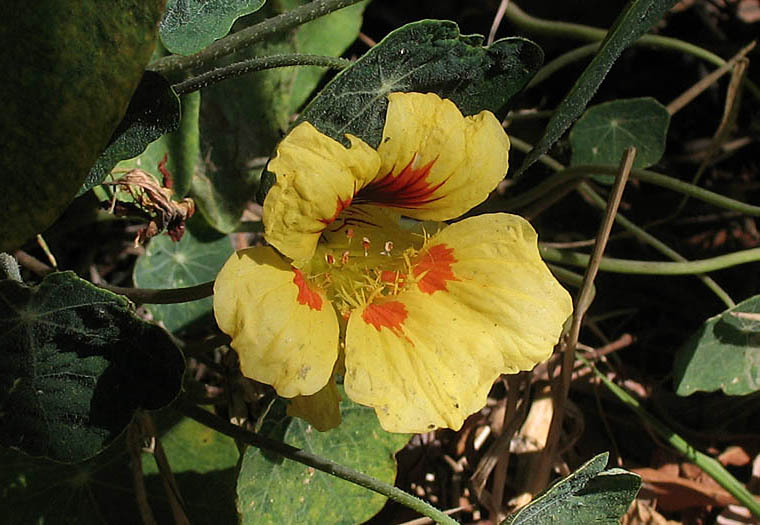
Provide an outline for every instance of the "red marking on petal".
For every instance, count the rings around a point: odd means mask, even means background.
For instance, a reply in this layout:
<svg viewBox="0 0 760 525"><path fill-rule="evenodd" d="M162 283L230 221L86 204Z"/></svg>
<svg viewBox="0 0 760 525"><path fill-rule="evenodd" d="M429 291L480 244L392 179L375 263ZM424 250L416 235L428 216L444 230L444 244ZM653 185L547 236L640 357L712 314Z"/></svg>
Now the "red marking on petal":
<svg viewBox="0 0 760 525"><path fill-rule="evenodd" d="M418 168L412 167L417 157L416 154L403 170L394 176L392 172L370 183L359 191L356 195L356 202L369 203L382 206L394 207L411 209L423 207L442 198L442 196L433 196L434 192L446 183L446 179L436 184L431 184L426 180L432 167L437 159L432 161L425 165Z"/></svg>
<svg viewBox="0 0 760 525"><path fill-rule="evenodd" d="M396 301L390 301L377 304L373 303L367 305L362 313L362 319L368 324L372 324L379 332L384 327L389 329L394 333L398 335L402 333L402 326L408 315L406 308L403 303Z"/></svg>
<svg viewBox="0 0 760 525"><path fill-rule="evenodd" d="M437 291L447 291L447 281L455 281L459 280L454 275L451 265L457 261L453 254L453 249L443 244L439 244L428 248L416 259L412 269L414 276L419 278L417 284L420 290L425 293L431 294Z"/></svg>
<svg viewBox="0 0 760 525"><path fill-rule="evenodd" d="M326 226L330 224L335 221L342 211L348 207L352 203L353 196L343 199L338 196L337 199L336 211L334 213L331 217L323 219L319 219L319 222L323 223Z"/></svg>
<svg viewBox="0 0 760 525"><path fill-rule="evenodd" d="M293 282L299 287L299 293L297 298L298 304L306 305L313 310L321 311L323 302L319 293L310 288L306 280L302 271L292 267L294 274Z"/></svg>

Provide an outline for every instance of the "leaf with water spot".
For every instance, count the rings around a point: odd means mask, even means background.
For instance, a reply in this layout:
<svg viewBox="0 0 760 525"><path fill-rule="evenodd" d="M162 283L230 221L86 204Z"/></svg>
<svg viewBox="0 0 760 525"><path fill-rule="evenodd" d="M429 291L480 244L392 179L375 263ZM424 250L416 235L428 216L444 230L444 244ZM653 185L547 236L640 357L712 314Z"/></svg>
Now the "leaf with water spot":
<svg viewBox="0 0 760 525"><path fill-rule="evenodd" d="M636 147L637 151L633 167L638 168L647 168L659 162L665 150L665 144L670 118L668 110L653 98L646 97L631 99L620 99L590 107L572 127L569 139L572 150L571 165L589 164L618 166L626 149L631 146Z"/></svg>
<svg viewBox="0 0 760 525"><path fill-rule="evenodd" d="M318 523L345 524L363 523L379 511L386 501L385 497L361 487L293 461L272 456L250 446L244 455L238 479L238 508L242 524ZM278 438L284 433L284 442L360 471L392 485L396 472L395 453L403 447L409 439L409 435L387 433L380 427L373 410L344 399L341 403L342 424L327 432L318 432L306 422L297 418L286 420L280 425L272 424L271 433L277 433Z"/></svg>

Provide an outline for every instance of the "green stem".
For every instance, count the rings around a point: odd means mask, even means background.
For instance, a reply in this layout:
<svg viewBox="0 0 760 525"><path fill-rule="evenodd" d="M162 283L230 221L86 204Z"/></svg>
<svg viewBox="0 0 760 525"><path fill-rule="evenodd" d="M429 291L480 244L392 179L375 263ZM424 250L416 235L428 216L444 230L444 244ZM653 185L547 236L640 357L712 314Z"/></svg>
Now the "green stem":
<svg viewBox="0 0 760 525"><path fill-rule="evenodd" d="M542 67L531 80L525 88L527 90L537 85L545 80L557 71L570 64L589 56L593 55L599 48L601 42L593 42L593 43L582 46L565 53L557 57Z"/></svg>
<svg viewBox="0 0 760 525"><path fill-rule="evenodd" d="M633 169L629 177L645 182L676 191L715 206L752 216L760 216L760 207L745 203L659 173L641 169ZM574 166L562 169L560 164L555 161L556 165L547 163L550 167L559 168L560 172L548 178L533 188L506 202L505 206L510 209L520 208L558 187L576 178L583 178L594 174L609 175L615 175L617 168L611 166L591 165ZM512 143L516 145L521 142L511 136Z"/></svg>
<svg viewBox="0 0 760 525"><path fill-rule="evenodd" d="M311 467L376 492L410 508L438 523L450 525L457 525L456 521L444 513L425 502L393 486L362 473L324 458L315 455L289 445L246 430L230 423L195 405L186 401L180 400L172 406L184 415L206 426L235 439L265 450L273 452L286 458Z"/></svg>
<svg viewBox="0 0 760 525"><path fill-rule="evenodd" d="M747 488L726 470L721 463L712 457L705 454L695 448L665 424L647 412L635 398L625 390L617 385L603 374L591 363L578 353L577 357L586 365L590 367L594 373L617 398L631 409L659 435L664 439L676 450L706 473L738 500L742 504L747 507L756 518L760 518L760 503L757 498L750 493Z"/></svg>
<svg viewBox="0 0 760 525"><path fill-rule="evenodd" d="M196 91L213 84L252 72L281 67L296 66L319 66L337 69L342 69L351 64L350 60L335 57L304 54L286 54L261 57L234 63L223 67L217 68L186 80L173 86L175 92L180 95Z"/></svg>
<svg viewBox="0 0 760 525"><path fill-rule="evenodd" d="M255 25L229 35L215 42L199 52L188 56L173 55L159 59L149 65L148 69L170 77L179 73L210 65L219 59L230 54L245 48L274 34L286 31L332 12L357 3L362 0L315 0L309 3L274 17L265 20Z"/></svg>
<svg viewBox="0 0 760 525"><path fill-rule="evenodd" d="M602 40L606 37L607 31L602 29L579 24L537 18L526 13L514 2L509 2L504 16L517 26L526 31L533 33L550 36L571 38L593 42ZM670 49L690 54L718 66L725 64L726 60L715 54L703 48L678 39L656 35L646 34L636 41L634 45L658 48ZM745 78L744 84L756 99L760 99L760 87ZM575 59L581 58L579 55L575 55Z"/></svg>
<svg viewBox="0 0 760 525"><path fill-rule="evenodd" d="M619 213L618 212L615 219L620 225L633 234L636 238L652 247L664 255L678 262L687 262L687 259L658 239ZM736 304L726 291L721 288L713 279L705 275L696 275L709 289L713 291L724 304L728 307L732 307ZM604 200L600 195L598 195L588 184L584 183L579 186L578 191L590 201L594 205L604 211L606 204Z"/></svg>
<svg viewBox="0 0 760 525"><path fill-rule="evenodd" d="M170 289L157 289L137 288L121 287L104 284L96 284L98 286L118 294L124 295L136 304L170 304L181 303L199 300L213 295L213 289L214 281L204 283L190 287Z"/></svg>
<svg viewBox="0 0 760 525"><path fill-rule="evenodd" d="M604 257L600 265L600 270L616 273L647 275L690 275L704 273L723 269L742 264L760 261L760 248L754 248L707 259L683 262L667 262L645 261L611 258ZM579 267L587 266L589 259L589 255L581 253L561 250L540 245L541 256L547 261Z"/></svg>

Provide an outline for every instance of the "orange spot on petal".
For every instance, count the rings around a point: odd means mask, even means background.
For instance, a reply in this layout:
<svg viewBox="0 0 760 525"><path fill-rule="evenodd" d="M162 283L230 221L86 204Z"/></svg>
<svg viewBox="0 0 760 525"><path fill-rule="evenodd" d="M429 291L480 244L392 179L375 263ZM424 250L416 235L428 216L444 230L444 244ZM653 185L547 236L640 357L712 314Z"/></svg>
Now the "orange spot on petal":
<svg viewBox="0 0 760 525"><path fill-rule="evenodd" d="M454 275L451 265L457 261L453 254L453 249L444 244L440 244L428 248L426 251L417 258L412 269L414 276L419 278L417 284L420 290L425 293L431 294L437 291L447 291L447 281L455 281L459 280Z"/></svg>
<svg viewBox="0 0 760 525"><path fill-rule="evenodd" d="M386 283L390 283L392 284L398 282L403 282L407 276L403 273L398 271L384 270L380 272L380 280Z"/></svg>
<svg viewBox="0 0 760 525"><path fill-rule="evenodd" d="M400 335L402 332L401 328L408 315L406 308L403 303L396 301L390 301L378 304L374 303L367 305L362 313L362 319L368 324L372 324L379 332L384 327L389 329L393 332Z"/></svg>
<svg viewBox="0 0 760 525"><path fill-rule="evenodd" d="M310 288L301 270L293 268L294 276L293 281L298 287L299 291L297 299L298 303L302 305L306 305L313 310L321 311L323 302L321 295L317 292Z"/></svg>

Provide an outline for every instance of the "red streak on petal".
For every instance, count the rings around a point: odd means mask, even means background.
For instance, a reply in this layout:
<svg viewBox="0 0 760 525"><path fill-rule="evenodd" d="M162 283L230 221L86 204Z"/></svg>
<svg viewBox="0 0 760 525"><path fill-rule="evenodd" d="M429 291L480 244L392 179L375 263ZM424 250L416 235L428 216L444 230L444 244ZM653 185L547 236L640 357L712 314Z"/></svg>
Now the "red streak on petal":
<svg viewBox="0 0 760 525"><path fill-rule="evenodd" d="M372 324L379 332L384 327L388 328L397 335L401 335L402 331L402 325L408 315L405 307L403 303L396 301L390 301L378 304L372 303L366 306L362 314L362 319L368 324Z"/></svg>
<svg viewBox="0 0 760 525"><path fill-rule="evenodd" d="M412 271L415 277L422 277L416 282L419 288L423 293L431 294L437 291L447 291L447 281L455 281L459 280L454 275L451 265L457 261L453 254L454 250L448 247L444 244L440 244L428 248L415 261Z"/></svg>
<svg viewBox="0 0 760 525"><path fill-rule="evenodd" d="M352 203L353 196L343 199L338 195L337 200L336 210L331 217L323 219L319 219L319 222L323 223L326 226L330 224L335 221L342 211L348 207Z"/></svg>
<svg viewBox="0 0 760 525"><path fill-rule="evenodd" d="M437 159L432 161L425 165L418 168L413 167L416 158L416 154L403 170L394 176L392 172L370 183L359 191L356 196L357 202L368 203L383 206L412 209L421 207L439 200L442 196L433 197L434 192L446 183L447 179L432 185L426 180L432 167Z"/></svg>
<svg viewBox="0 0 760 525"><path fill-rule="evenodd" d="M306 305L313 310L321 311L323 302L319 293L311 289L306 281L302 271L292 267L294 274L293 282L299 287L299 293L297 299L298 303L302 305Z"/></svg>

